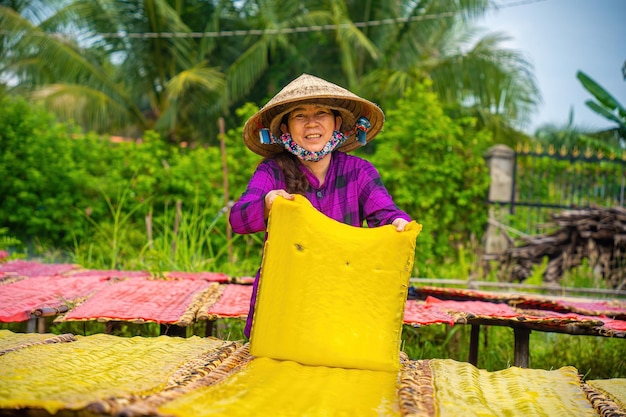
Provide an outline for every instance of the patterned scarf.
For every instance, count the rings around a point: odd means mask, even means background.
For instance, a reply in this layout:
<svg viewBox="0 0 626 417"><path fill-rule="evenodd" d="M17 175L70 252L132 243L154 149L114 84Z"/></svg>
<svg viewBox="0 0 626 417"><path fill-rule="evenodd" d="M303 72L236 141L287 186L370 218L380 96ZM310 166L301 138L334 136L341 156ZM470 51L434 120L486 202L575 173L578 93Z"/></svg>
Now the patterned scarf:
<svg viewBox="0 0 626 417"><path fill-rule="evenodd" d="M334 131L331 138L320 151L313 152L305 149L292 140L290 133L284 133L280 138L280 143L285 149L299 158L306 161L315 162L319 161L332 152L344 142L346 138L340 131Z"/></svg>

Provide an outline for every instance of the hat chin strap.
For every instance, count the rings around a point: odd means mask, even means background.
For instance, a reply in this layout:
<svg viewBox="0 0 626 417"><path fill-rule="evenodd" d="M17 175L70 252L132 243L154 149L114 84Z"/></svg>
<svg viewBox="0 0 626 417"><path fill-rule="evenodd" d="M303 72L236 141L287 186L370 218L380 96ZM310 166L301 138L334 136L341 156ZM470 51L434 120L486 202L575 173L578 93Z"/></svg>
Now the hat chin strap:
<svg viewBox="0 0 626 417"><path fill-rule="evenodd" d="M345 142L346 138L340 131L334 131L331 138L320 151L313 152L305 149L292 140L291 133L285 133L280 137L279 142L285 149L299 158L306 161L315 162L319 161L332 152L338 147Z"/></svg>

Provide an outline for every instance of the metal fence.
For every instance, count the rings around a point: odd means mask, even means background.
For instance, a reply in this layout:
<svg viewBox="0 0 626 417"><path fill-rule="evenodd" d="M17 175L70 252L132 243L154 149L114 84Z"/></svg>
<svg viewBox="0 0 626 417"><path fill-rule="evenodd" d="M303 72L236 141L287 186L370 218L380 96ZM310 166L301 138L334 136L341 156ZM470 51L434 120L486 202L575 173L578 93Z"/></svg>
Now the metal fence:
<svg viewBox="0 0 626 417"><path fill-rule="evenodd" d="M500 201L496 204L508 206L510 216L509 224L516 229L532 235L551 232L551 215L562 210L595 207L626 207L626 151L619 155L598 152L545 148L539 147L531 148L527 146L517 148L514 153L511 194L509 202Z"/></svg>

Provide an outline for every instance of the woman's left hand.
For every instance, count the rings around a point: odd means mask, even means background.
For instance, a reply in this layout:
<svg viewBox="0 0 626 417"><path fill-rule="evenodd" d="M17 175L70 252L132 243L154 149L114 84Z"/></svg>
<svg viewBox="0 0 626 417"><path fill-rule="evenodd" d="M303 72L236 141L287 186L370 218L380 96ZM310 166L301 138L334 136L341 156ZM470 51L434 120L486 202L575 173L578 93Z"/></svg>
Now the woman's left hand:
<svg viewBox="0 0 626 417"><path fill-rule="evenodd" d="M406 220L402 218L396 218L392 223L393 226L395 226L397 231L400 232L404 231L405 227L409 222Z"/></svg>

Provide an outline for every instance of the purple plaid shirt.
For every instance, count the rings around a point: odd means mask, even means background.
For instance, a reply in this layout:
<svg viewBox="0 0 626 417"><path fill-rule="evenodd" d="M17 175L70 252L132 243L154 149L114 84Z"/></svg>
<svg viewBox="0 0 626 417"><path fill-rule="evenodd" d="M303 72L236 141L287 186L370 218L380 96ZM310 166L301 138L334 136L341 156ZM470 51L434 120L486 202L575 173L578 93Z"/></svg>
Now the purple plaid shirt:
<svg viewBox="0 0 626 417"><path fill-rule="evenodd" d="M304 166L300 166L311 186L304 195L317 210L338 221L353 226L362 227L365 220L370 228L389 224L398 217L410 221L410 216L397 207L382 182L379 174L371 163L361 158L341 152L332 152L331 161L324 183L320 188L318 179ZM269 191L286 188L284 176L276 162L270 158L259 164L240 200L231 208L230 223L234 232L241 234L257 233L266 230L266 222L264 218L264 197ZM250 336L259 276L259 271L257 271L245 332L246 336Z"/></svg>

